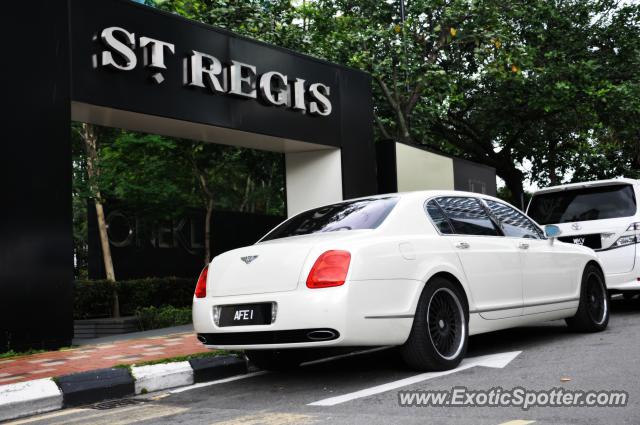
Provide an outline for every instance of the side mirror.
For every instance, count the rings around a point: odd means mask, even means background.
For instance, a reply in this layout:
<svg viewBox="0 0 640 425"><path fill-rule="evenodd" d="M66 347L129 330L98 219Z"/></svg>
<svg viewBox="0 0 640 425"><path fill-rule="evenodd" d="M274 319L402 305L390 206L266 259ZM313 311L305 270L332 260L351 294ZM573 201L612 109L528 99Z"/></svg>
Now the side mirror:
<svg viewBox="0 0 640 425"><path fill-rule="evenodd" d="M548 238L555 238L559 236L560 236L561 232L560 228L558 226L554 225L546 225L544 228L545 236Z"/></svg>

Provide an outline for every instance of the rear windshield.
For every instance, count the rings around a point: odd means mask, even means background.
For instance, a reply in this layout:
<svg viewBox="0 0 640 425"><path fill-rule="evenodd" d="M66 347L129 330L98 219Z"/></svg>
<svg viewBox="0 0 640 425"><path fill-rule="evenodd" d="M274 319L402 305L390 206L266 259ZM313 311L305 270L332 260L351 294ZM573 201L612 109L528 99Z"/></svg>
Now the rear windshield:
<svg viewBox="0 0 640 425"><path fill-rule="evenodd" d="M313 233L376 228L382 223L397 203L398 197L387 197L385 198L378 198L364 199L331 205L304 212L287 220L264 237L262 241Z"/></svg>
<svg viewBox="0 0 640 425"><path fill-rule="evenodd" d="M540 224L564 223L569 222L597 220L633 216L636 212L636 202L632 186L624 184L567 190L556 192L544 193L533 196L528 209L528 215Z"/></svg>

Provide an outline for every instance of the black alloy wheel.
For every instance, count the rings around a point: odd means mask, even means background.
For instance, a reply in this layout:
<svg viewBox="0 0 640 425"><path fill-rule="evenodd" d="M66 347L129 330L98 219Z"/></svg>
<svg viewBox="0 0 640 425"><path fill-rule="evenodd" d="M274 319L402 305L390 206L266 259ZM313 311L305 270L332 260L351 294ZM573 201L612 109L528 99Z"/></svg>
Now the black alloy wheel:
<svg viewBox="0 0 640 425"><path fill-rule="evenodd" d="M458 366L465 356L468 338L468 307L465 293L456 282L441 276L435 276L427 282L419 299L410 334L407 340L400 348L400 352L405 363L413 369L424 371L439 371L452 369Z"/></svg>
<svg viewBox="0 0 640 425"><path fill-rule="evenodd" d="M427 316L429 335L434 347L441 356L448 360L454 358L461 349L464 330L464 313L459 301L450 289L444 288L439 288L432 296L429 303Z"/></svg>
<svg viewBox="0 0 640 425"><path fill-rule="evenodd" d="M582 278L579 305L575 315L565 320L569 327L580 332L598 332L606 329L609 319L609 298L604 277L602 271L594 264L590 263L585 267Z"/></svg>

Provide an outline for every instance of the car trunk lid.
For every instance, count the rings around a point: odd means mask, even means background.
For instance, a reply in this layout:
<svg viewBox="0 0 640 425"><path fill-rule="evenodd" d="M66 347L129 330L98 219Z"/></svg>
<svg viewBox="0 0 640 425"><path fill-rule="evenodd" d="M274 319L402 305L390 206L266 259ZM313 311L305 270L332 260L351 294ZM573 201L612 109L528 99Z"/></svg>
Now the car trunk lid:
<svg viewBox="0 0 640 425"><path fill-rule="evenodd" d="M291 237L264 242L226 252L214 258L209 269L208 288L207 293L213 296L226 296L293 291L297 288L299 283L306 280L306 276L301 276L310 252L315 245L328 241L335 242L360 235L369 231L367 229L350 231L321 233Z"/></svg>

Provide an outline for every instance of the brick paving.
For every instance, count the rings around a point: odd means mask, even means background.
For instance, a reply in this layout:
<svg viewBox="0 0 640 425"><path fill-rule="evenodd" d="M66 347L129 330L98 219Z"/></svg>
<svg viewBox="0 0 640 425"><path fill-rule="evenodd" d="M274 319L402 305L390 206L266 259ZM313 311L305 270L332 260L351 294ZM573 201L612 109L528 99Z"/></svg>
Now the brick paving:
<svg viewBox="0 0 640 425"><path fill-rule="evenodd" d="M207 351L197 339L193 332L118 341L106 344L88 345L61 351L54 351L0 360L0 385L8 384L35 379L59 376L96 369L110 367L121 364L132 364L160 359L199 353Z"/></svg>

